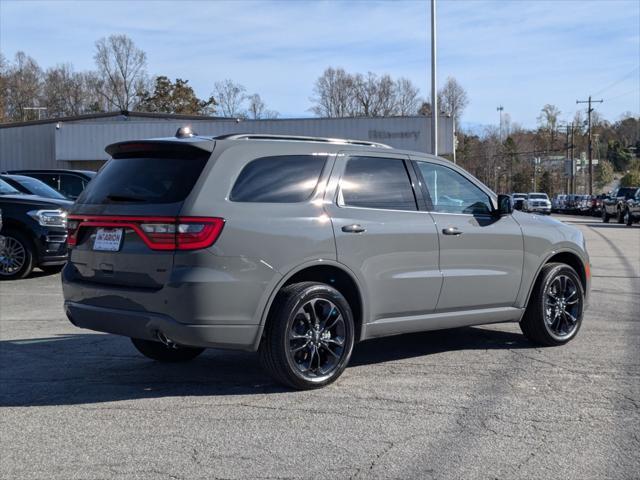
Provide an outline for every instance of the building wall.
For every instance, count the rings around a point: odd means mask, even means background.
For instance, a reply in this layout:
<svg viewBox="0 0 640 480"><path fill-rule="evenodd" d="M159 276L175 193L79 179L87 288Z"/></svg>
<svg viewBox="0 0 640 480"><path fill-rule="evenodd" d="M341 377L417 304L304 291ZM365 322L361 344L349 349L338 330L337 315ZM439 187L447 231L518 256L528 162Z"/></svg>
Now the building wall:
<svg viewBox="0 0 640 480"><path fill-rule="evenodd" d="M173 136L179 127L189 125L200 135L212 136L233 133L258 133L347 138L385 143L400 149L429 152L431 148L431 119L423 116L374 118L301 119L252 120L238 122L231 120L194 120L190 121L162 118L157 119L115 116L107 118L60 122L47 124L0 128L0 170L24 168L79 168L96 169L109 158L104 149L108 144L127 140ZM453 124L451 118L441 117L439 125L439 154L451 153L453 146Z"/></svg>
<svg viewBox="0 0 640 480"><path fill-rule="evenodd" d="M25 168L59 168L60 166L55 159L55 124L41 124L0 129L0 171Z"/></svg>

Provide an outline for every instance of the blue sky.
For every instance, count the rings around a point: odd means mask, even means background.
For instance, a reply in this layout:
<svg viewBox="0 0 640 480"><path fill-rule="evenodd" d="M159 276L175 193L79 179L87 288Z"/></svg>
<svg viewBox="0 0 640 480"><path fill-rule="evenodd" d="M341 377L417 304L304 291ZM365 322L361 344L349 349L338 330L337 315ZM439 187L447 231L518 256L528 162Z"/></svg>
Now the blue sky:
<svg viewBox="0 0 640 480"><path fill-rule="evenodd" d="M34 57L43 68L70 61L77 70L93 68L94 42L100 37L115 33L127 33L148 55L148 73L189 79L199 96L208 96L216 80L230 78L245 85L249 92L259 92L269 107L285 117L308 116L314 81L327 66L340 66L352 72L375 72L410 78L426 97L429 91L429 4L425 1L193 1L36 1L0 0L0 50L9 59L20 49ZM438 81L453 75L467 90L471 101L462 119L467 126L497 124L496 106L501 103L514 121L528 127L534 126L541 107L547 102L559 106L565 118L571 118L578 107L574 101L594 94L606 101L597 108L607 119L616 120L624 111L640 112L640 0L498 0L438 0Z"/></svg>

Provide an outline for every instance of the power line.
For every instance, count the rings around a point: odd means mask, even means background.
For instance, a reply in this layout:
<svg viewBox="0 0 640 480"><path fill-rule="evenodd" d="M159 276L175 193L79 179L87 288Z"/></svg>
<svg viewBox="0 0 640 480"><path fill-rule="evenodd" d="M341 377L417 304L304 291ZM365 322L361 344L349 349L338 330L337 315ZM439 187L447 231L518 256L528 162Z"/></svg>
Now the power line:
<svg viewBox="0 0 640 480"><path fill-rule="evenodd" d="M634 88L636 89L631 90L616 96L607 98L608 101L614 100L625 96L631 93L636 93L640 92L640 89L638 88Z"/></svg>
<svg viewBox="0 0 640 480"><path fill-rule="evenodd" d="M622 77L610 84L598 91L592 94L593 97L602 93L625 80L638 70L640 67L635 67L635 68L627 73Z"/></svg>

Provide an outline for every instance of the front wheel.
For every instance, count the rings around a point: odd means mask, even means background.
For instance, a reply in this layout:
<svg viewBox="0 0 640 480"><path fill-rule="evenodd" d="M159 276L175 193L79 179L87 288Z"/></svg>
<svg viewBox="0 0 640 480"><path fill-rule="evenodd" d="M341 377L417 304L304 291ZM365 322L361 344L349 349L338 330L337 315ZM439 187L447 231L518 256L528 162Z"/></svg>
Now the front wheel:
<svg viewBox="0 0 640 480"><path fill-rule="evenodd" d="M4 235L5 239L4 246L0 251L0 279L12 280L13 279L22 279L28 276L32 271L34 267L35 250L33 244L29 238L19 230L8 229Z"/></svg>
<svg viewBox="0 0 640 480"><path fill-rule="evenodd" d="M333 382L342 374L350 359L354 343L354 323L350 305L339 291L326 284L311 282L304 282L287 286L280 291L271 309L259 351L262 365L275 380L289 387L302 390L322 387Z"/></svg>
<svg viewBox="0 0 640 480"><path fill-rule="evenodd" d="M145 356L156 361L172 363L183 362L189 361L200 355L205 350L202 348L188 347L175 345L169 346L157 341L153 341L141 339L131 338L131 340L136 349Z"/></svg>
<svg viewBox="0 0 640 480"><path fill-rule="evenodd" d="M631 214L629 208L625 209L624 219L624 223L628 226L632 226L633 222L633 217Z"/></svg>
<svg viewBox="0 0 640 480"><path fill-rule="evenodd" d="M619 224L623 224L624 222L624 214L620 208L619 210L618 208L616 217L618 225Z"/></svg>
<svg viewBox="0 0 640 480"><path fill-rule="evenodd" d="M521 330L528 339L534 343L547 346L562 345L574 338L579 330L582 322L584 305L584 289L579 277L573 268L568 265L560 263L551 263L544 266L536 282L523 318L520 323Z"/></svg>

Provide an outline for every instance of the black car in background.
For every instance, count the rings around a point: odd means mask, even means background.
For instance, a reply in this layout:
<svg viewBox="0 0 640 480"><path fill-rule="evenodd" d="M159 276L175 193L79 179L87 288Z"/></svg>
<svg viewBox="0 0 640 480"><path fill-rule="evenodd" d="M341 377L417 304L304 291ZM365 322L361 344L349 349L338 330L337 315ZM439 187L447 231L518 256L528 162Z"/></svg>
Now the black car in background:
<svg viewBox="0 0 640 480"><path fill-rule="evenodd" d="M46 272L56 272L61 270L67 259L66 211L72 205L71 201L43 197L21 193L0 178L0 209L2 213L2 229L0 233L4 238L4 245L0 250L0 279L17 279L27 277L34 268L38 267Z"/></svg>
<svg viewBox="0 0 640 480"><path fill-rule="evenodd" d="M640 222L640 188L638 188L633 198L628 199L626 202L623 218L624 222L627 226L631 226L635 222Z"/></svg>
<svg viewBox="0 0 640 480"><path fill-rule="evenodd" d="M66 198L74 200L79 196L89 182L96 174L96 172L85 170L51 169L46 170L32 170L12 170L5 173L23 175L35 178L43 182L62 194Z"/></svg>
<svg viewBox="0 0 640 480"><path fill-rule="evenodd" d="M43 182L33 177L22 175L0 174L0 178L19 191L23 193L61 200L66 200L67 198L60 193Z"/></svg>

